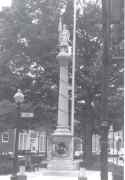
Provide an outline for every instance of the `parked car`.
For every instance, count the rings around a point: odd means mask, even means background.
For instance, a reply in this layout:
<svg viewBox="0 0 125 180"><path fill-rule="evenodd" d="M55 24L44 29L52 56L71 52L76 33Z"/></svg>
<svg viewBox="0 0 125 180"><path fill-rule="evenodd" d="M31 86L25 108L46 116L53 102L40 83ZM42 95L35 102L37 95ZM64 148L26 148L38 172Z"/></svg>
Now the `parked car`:
<svg viewBox="0 0 125 180"><path fill-rule="evenodd" d="M124 162L125 156L125 152L124 148L121 148L119 152L119 160L123 160Z"/></svg>

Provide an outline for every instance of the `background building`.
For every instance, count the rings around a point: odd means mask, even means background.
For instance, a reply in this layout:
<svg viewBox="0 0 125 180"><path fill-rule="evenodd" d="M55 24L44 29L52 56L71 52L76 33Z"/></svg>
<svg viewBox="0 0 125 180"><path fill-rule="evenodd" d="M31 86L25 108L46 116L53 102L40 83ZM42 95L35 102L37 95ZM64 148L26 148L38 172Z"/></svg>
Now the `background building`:
<svg viewBox="0 0 125 180"><path fill-rule="evenodd" d="M46 133L45 131L26 130L25 130L22 130L19 134L19 141L18 148L19 152L23 152L38 153L45 153L46 151L47 138ZM3 154L13 154L14 150L15 136L15 130L13 129L9 129L9 130L2 132L0 132L0 153Z"/></svg>

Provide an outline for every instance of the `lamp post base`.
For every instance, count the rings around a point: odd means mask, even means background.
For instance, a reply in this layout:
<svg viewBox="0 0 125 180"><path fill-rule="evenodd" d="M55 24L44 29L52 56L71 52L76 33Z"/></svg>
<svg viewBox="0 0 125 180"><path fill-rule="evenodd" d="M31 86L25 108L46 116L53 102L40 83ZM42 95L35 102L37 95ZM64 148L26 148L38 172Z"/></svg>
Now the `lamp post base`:
<svg viewBox="0 0 125 180"><path fill-rule="evenodd" d="M25 175L13 175L15 176L11 176L10 180L27 180L27 176Z"/></svg>

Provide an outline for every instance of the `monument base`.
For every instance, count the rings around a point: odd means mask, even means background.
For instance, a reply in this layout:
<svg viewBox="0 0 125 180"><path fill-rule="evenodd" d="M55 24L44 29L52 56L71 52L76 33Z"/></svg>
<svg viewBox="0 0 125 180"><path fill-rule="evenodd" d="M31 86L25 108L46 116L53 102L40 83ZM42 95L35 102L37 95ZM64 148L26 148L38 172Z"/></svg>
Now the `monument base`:
<svg viewBox="0 0 125 180"><path fill-rule="evenodd" d="M64 128L58 127L52 135L50 140L51 154L50 159L49 159L47 168L50 170L73 170L77 169L77 165L75 164L73 160L72 145L72 136L71 132L68 128Z"/></svg>

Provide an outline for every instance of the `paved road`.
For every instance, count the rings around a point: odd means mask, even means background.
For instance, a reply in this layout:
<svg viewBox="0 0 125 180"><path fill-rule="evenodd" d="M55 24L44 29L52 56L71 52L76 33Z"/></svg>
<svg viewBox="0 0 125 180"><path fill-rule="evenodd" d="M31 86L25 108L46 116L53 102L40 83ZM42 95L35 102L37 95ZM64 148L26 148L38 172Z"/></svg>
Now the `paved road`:
<svg viewBox="0 0 125 180"><path fill-rule="evenodd" d="M27 175L27 180L42 180L40 179L45 180L78 180L78 177L62 176L44 176L43 177L42 172L32 172L30 173L26 173ZM87 178L87 180L100 180L100 172L98 171L88 171L86 172ZM10 175L6 176L0 176L0 180L10 180ZM109 173L109 177L108 180L112 180L112 175L113 174Z"/></svg>

